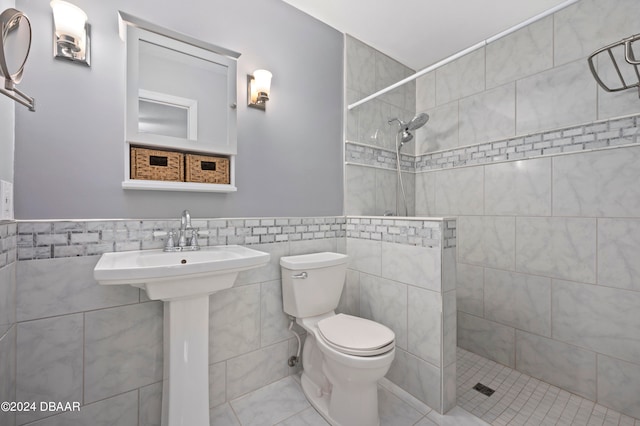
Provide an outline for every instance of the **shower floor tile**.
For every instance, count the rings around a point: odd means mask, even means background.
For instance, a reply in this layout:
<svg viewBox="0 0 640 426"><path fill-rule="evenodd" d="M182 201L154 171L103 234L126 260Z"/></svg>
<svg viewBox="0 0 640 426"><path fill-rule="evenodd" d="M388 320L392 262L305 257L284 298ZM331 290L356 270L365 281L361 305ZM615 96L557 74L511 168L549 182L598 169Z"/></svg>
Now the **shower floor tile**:
<svg viewBox="0 0 640 426"><path fill-rule="evenodd" d="M590 426L595 425L616 426L640 426L640 420L625 415L581 397L460 348L457 348L457 405L494 426L535 426L539 425L544 426ZM496 391L491 396L487 396L473 389L478 382Z"/></svg>

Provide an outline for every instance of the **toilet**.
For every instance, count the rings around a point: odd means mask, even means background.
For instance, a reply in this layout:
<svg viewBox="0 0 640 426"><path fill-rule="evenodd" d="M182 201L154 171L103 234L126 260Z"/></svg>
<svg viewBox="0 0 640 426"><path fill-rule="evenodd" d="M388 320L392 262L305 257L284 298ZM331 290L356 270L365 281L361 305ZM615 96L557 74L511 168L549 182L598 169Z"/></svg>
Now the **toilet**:
<svg viewBox="0 0 640 426"><path fill-rule="evenodd" d="M324 252L294 256L281 257L283 306L285 313L296 318L296 322L307 331L302 358L303 371L301 380L304 393L311 404L332 426L379 426L377 383L388 371L395 355L395 334L391 329L373 321L349 315L335 313L343 290L348 262L348 255Z"/></svg>

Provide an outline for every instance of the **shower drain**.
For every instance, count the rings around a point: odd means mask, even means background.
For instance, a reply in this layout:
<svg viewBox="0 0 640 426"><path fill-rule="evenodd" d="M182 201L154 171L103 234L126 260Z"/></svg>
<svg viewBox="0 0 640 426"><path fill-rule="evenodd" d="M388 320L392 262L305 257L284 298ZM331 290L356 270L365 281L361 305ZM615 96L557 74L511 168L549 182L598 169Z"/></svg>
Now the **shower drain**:
<svg viewBox="0 0 640 426"><path fill-rule="evenodd" d="M495 391L487 386L480 383L478 383L472 388L475 390L487 396L491 396Z"/></svg>

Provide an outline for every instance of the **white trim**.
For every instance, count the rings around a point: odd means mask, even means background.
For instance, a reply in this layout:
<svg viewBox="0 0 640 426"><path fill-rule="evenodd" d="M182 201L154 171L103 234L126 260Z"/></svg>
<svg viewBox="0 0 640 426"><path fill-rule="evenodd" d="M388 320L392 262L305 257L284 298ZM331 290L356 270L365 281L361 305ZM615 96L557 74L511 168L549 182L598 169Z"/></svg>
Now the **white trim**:
<svg viewBox="0 0 640 426"><path fill-rule="evenodd" d="M148 190L169 191L192 192L236 192L238 188L232 185L186 182L158 181L150 180L140 180L128 179L122 182L122 188L126 190Z"/></svg>
<svg viewBox="0 0 640 426"><path fill-rule="evenodd" d="M221 47L169 29L165 28L122 11L118 11L119 34L122 41L126 41L126 29L127 25L137 28L139 28L189 44L215 53L227 56L236 60L241 54L232 50Z"/></svg>

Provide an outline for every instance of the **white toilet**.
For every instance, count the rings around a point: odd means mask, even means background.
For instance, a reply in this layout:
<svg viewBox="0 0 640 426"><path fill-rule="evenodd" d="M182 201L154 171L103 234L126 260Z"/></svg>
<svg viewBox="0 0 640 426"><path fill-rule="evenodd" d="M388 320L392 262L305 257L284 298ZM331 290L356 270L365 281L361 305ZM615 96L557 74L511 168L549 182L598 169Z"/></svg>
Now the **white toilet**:
<svg viewBox="0 0 640 426"><path fill-rule="evenodd" d="M281 258L283 306L286 313L296 318L296 322L307 331L302 358L303 365L302 382L303 391L313 406L334 426L379 426L377 383L388 371L395 355L395 333L385 326L370 320L342 314L335 314L334 310L338 305L345 281L348 259L347 255L325 252Z"/></svg>

